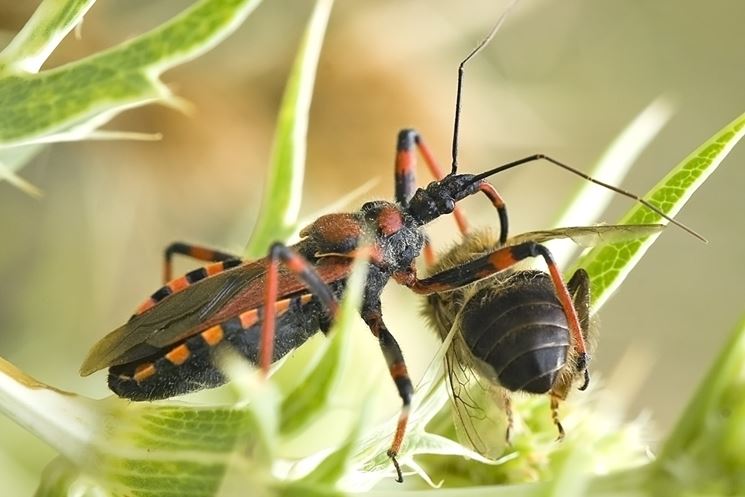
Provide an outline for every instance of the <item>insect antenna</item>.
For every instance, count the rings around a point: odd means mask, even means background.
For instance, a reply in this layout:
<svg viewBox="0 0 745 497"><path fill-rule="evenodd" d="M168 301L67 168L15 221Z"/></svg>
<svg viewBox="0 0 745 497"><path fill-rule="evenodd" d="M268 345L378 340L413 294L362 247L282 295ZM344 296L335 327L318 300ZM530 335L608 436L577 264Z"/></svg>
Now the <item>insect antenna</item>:
<svg viewBox="0 0 745 497"><path fill-rule="evenodd" d="M451 174L457 174L458 143L461 110L462 96L462 89L465 64L484 48L492 39L500 28L510 12L518 2L520 0L513 0L508 6L488 33L470 53L459 63L458 71L456 97L452 149L452 163Z"/></svg>
<svg viewBox="0 0 745 497"><path fill-rule="evenodd" d="M540 160L544 160L584 179L590 182L608 189L638 202L673 224L705 243L708 243L708 240L689 227L666 214L646 200L635 194L628 191L596 179L579 170L543 154L536 154L499 166L474 176L471 183L478 182L490 176L524 164Z"/></svg>

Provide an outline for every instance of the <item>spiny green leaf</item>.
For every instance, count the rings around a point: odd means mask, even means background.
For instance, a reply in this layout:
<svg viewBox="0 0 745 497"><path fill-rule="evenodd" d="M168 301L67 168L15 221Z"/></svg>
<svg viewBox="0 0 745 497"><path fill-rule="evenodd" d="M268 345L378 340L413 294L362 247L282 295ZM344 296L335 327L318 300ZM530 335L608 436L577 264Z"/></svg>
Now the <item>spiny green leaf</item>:
<svg viewBox="0 0 745 497"><path fill-rule="evenodd" d="M745 113L726 126L687 157L653 188L644 198L670 216L674 216L685 204L693 194L714 171L745 133ZM653 235L647 238L605 245L591 250L577 262L576 267L584 267L590 275L591 281L593 310L600 308L612 293L617 288L659 235ZM631 209L618 224L649 224L666 222L661 216L641 205Z"/></svg>
<svg viewBox="0 0 745 497"><path fill-rule="evenodd" d="M6 74L0 78L0 105L4 109L0 116L0 147L17 146L47 140L49 135L62 134L71 127L95 129L122 110L158 100L173 100L170 91L157 78L163 71L194 58L211 48L233 31L258 4L260 0L202 0L168 22L145 34L105 51L63 66L36 74Z"/></svg>
<svg viewBox="0 0 745 497"><path fill-rule="evenodd" d="M72 29L81 22L82 18L95 2L95 0L44 0L35 11L33 15L11 42L0 54L0 74L10 72L24 72L35 73L67 34Z"/></svg>
<svg viewBox="0 0 745 497"><path fill-rule="evenodd" d="M305 165L308 118L314 85L317 65L333 0L319 0L308 25L284 92L274 137L273 152L260 213L245 254L249 259L265 255L272 242L285 239L291 235L296 228L302 195L302 189Z"/></svg>
<svg viewBox="0 0 745 497"><path fill-rule="evenodd" d="M39 495L64 495L62 486L84 485L77 477L78 473L115 495L188 496L211 496L215 494L226 472L237 465L243 478L251 480L253 472L263 467L263 473L268 475L271 462L267 452L254 450L267 435L260 420L265 414L260 412L275 395L271 388L257 388L252 393L252 397L235 405L221 406L205 406L133 403L115 397L96 401L53 389L36 381L3 361L0 365L0 409L64 455L65 464L56 463L45 473L49 480L42 483ZM276 420L278 402L273 401L274 409L269 415ZM248 472L240 468L252 468Z"/></svg>

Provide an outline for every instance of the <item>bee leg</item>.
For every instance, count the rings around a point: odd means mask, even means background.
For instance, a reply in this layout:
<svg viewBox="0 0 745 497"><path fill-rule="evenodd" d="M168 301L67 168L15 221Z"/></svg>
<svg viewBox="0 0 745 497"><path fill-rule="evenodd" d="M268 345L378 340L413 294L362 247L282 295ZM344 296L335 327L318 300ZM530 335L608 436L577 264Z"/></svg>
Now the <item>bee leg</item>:
<svg viewBox="0 0 745 497"><path fill-rule="evenodd" d="M213 249L207 247L181 242L173 242L165 249L164 254L163 281L166 283L172 279L172 259L175 254L187 256L201 261L210 262L219 262L231 260L240 260L240 257Z"/></svg>
<svg viewBox="0 0 745 497"><path fill-rule="evenodd" d="M332 319L338 311L338 302L331 289L322 279L310 263L299 254L290 248L279 242L275 242L269 250L269 264L267 269L264 306L264 317L262 322L259 363L264 374L268 374L273 355L276 314L276 303L278 291L278 271L280 263L284 264L296 277L302 281L314 296L318 298L321 303L327 310Z"/></svg>
<svg viewBox="0 0 745 497"><path fill-rule="evenodd" d="M589 275L584 269L580 268L572 276L567 284L567 289L573 297L573 303L578 315L580 325L584 339L587 340L590 326L590 286ZM584 369L577 368L577 372L584 374L583 384L578 388L583 391L588 387L590 379L586 363ZM589 355L587 360L589 361Z"/></svg>
<svg viewBox="0 0 745 497"><path fill-rule="evenodd" d="M546 263L558 298L566 315L570 331L574 340L574 348L577 353L577 370L585 370L587 362L587 356L584 337L577 313L571 296L550 251L544 246L538 243L530 241L512 246L500 248L488 254L458 266L443 271L424 279L419 279L413 266L403 271L396 271L393 276L395 281L408 287L417 293L427 295L432 293L448 291L471 283L511 268L519 262L531 257L542 257Z"/></svg>
<svg viewBox="0 0 745 497"><path fill-rule="evenodd" d="M392 444L387 452L396 470L398 483L403 482L403 476L396 457L400 450L404 437L409 415L410 407L414 389L408 374L406 366L400 347L383 322L379 299L377 301L364 305L361 313L363 319L369 327L373 335L377 338L389 369L390 374L395 384L402 401L402 406Z"/></svg>
<svg viewBox="0 0 745 497"><path fill-rule="evenodd" d="M502 401L502 406L506 416L507 426L505 432L505 441L508 446L512 446L512 432L514 425L514 417L510 395L506 389L501 393Z"/></svg>
<svg viewBox="0 0 745 497"><path fill-rule="evenodd" d="M558 431L557 441L561 441L565 436L565 431L560 421L558 412L559 404L562 399L558 396L552 393L551 394L550 406L552 419Z"/></svg>

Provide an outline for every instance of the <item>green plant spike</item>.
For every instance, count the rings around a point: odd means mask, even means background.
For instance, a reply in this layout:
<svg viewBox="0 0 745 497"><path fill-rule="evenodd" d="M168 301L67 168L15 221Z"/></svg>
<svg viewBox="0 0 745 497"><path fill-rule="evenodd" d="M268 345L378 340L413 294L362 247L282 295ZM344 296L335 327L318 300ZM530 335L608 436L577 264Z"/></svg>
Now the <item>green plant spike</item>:
<svg viewBox="0 0 745 497"><path fill-rule="evenodd" d="M326 28L333 3L333 0L319 0L309 22L284 91L275 132L271 160L262 203L257 221L244 255L250 259L266 255L271 243L278 240L285 240L296 230L301 203L306 154L308 121L317 67Z"/></svg>
<svg viewBox="0 0 745 497"><path fill-rule="evenodd" d="M745 113L727 125L688 156L643 197L669 216L675 216L695 192L716 169L745 133ZM584 267L590 275L592 292L593 312L600 308L625 278L656 239L658 234L641 239L604 245L593 249L579 259L575 266L566 273L571 274L578 267ZM633 224L666 223L660 216L642 205L637 205L625 214L618 224Z"/></svg>

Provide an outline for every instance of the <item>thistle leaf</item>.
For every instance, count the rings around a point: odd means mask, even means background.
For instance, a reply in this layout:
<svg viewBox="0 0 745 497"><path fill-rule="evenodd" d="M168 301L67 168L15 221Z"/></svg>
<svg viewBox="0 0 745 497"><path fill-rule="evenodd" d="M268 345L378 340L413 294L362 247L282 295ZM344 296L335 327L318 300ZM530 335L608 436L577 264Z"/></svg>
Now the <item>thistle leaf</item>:
<svg viewBox="0 0 745 497"><path fill-rule="evenodd" d="M673 216L678 213L694 193L715 170L733 148L745 134L745 115L742 115L723 128L693 152L661 180L644 198L668 215ZM641 239L604 245L593 249L580 258L570 273L579 266L585 268L590 275L592 292L593 312L600 308L635 266L659 235L655 234ZM617 224L666 224L666 220L654 212L641 205L637 205L627 212Z"/></svg>
<svg viewBox="0 0 745 497"><path fill-rule="evenodd" d="M26 161L10 161L5 154L13 149L53 142L85 139L96 129L124 110L158 101L179 106L179 101L158 78L164 71L201 55L232 33L258 4L261 0L201 0L169 21L148 32L105 51L53 69L35 72L54 47L80 19L93 1L56 1L48 0L42 4L27 25L2 54L0 70L0 101L3 111L0 116L0 165L14 174ZM27 152L25 159L33 155Z"/></svg>

